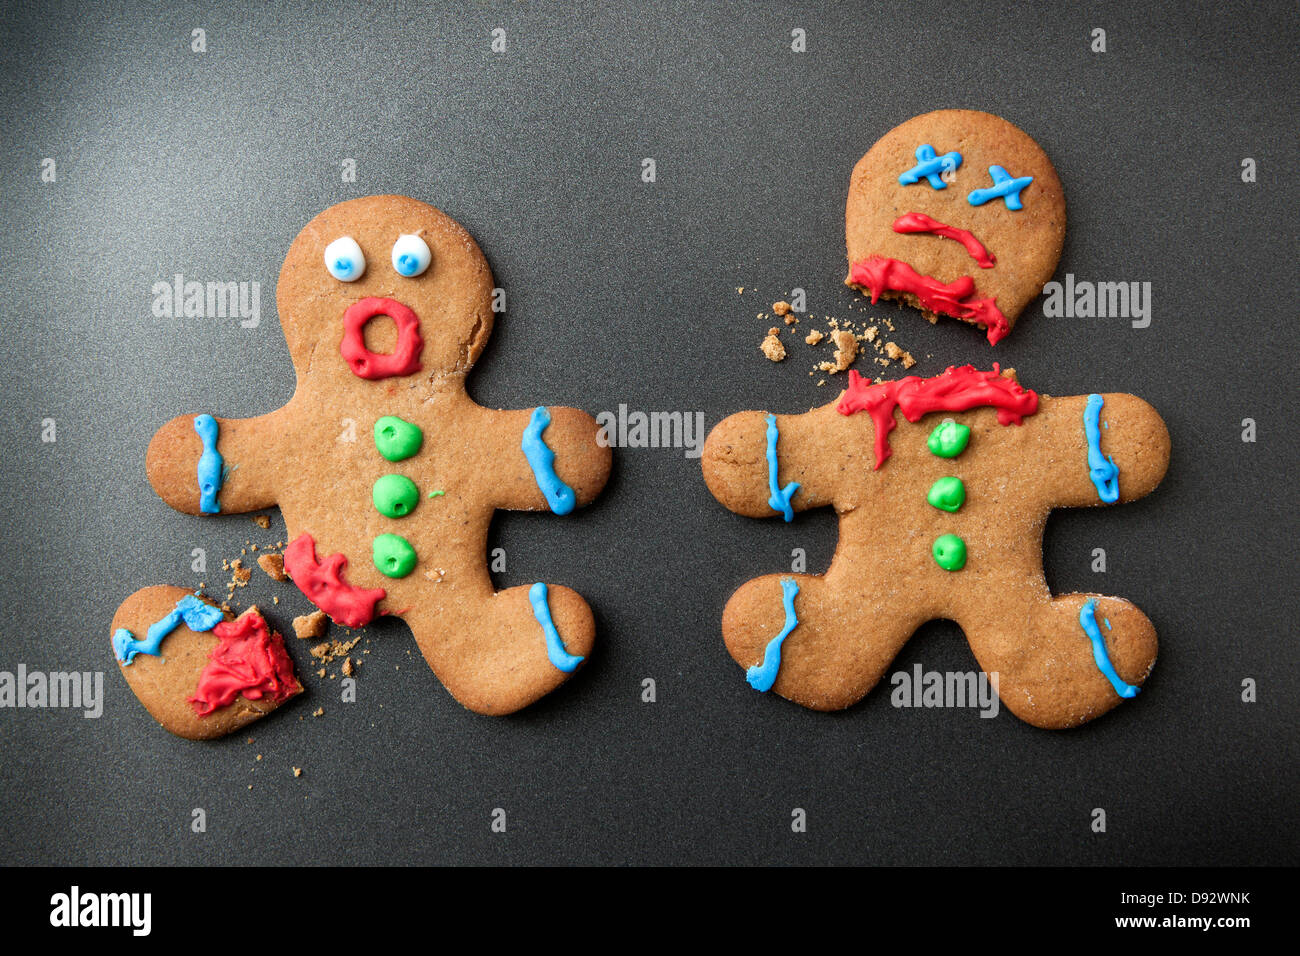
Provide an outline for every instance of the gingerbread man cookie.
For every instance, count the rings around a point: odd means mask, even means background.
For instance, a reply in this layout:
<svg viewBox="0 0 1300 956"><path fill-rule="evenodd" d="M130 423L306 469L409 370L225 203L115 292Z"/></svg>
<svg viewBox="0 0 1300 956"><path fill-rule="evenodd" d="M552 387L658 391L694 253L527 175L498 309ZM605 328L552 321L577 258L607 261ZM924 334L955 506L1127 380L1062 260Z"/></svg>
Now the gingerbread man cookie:
<svg viewBox="0 0 1300 956"><path fill-rule="evenodd" d="M927 620L950 618L962 627L981 669L993 676L1001 699L1016 716L1040 728L1068 728L1086 722L1136 694L1155 664L1157 645L1153 624L1124 599L1087 594L1050 595L1044 576L1040 541L1050 509L1132 501L1154 490L1166 471L1171 446L1166 427L1154 409L1133 395L1113 394L1052 398L1024 388L995 365L991 371L955 367L934 378L911 377L873 384L853 371L839 400L800 415L741 412L718 423L706 441L701 464L709 489L724 506L744 516L793 518L793 512L830 505L839 515L840 542L826 574L767 575L742 585L725 607L722 625L727 648L755 687L817 710L844 709L874 688L912 633Z"/></svg>
<svg viewBox="0 0 1300 956"><path fill-rule="evenodd" d="M517 711L562 684L592 651L595 624L589 607L574 590L546 583L495 591L485 560L489 526L496 509L545 510L564 515L598 495L609 473L612 451L598 443L594 418L562 406L500 411L478 406L464 385L493 328L493 279L487 262L470 234L439 210L408 197L376 196L336 204L308 223L289 248L277 288L278 312L299 383L294 397L280 410L245 421L186 414L161 427L147 450L147 477L170 506L193 515L242 513L279 505L290 536L282 561L293 582L338 624L359 628L384 613L405 619L430 667L463 706L486 715Z"/></svg>
<svg viewBox="0 0 1300 956"><path fill-rule="evenodd" d="M846 208L846 234L849 268L847 283L870 295L873 303L882 297L899 299L921 309L932 322L941 314L983 327L992 345L1010 333L1020 313L1051 279L1062 252L1066 223L1064 192L1053 165L1037 143L1016 126L992 114L968 110L941 110L917 116L894 128L872 146L853 169Z"/></svg>

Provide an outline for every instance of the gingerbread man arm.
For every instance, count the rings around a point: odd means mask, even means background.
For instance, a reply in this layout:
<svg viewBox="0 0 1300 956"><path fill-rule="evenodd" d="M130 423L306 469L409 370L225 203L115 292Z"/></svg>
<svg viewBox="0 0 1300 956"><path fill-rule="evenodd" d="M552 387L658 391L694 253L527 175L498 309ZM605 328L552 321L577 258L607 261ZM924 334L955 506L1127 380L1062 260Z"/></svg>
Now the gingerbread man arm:
<svg viewBox="0 0 1300 956"><path fill-rule="evenodd" d="M1010 462L1018 462L1022 479L1034 486L1025 490L1049 508L1093 506L1137 500L1154 490L1166 473L1171 445L1168 430L1156 410L1142 399L1129 394L1109 393L1093 396L1042 397L1036 414L1021 427L999 428L992 437L1002 446L999 453ZM1090 402L1097 408L1094 417L1095 448L1090 456L1090 442L1085 421ZM1095 482L1090 462L1097 467Z"/></svg>
<svg viewBox="0 0 1300 956"><path fill-rule="evenodd" d="M591 502L603 489L612 467L612 449L598 441L599 428L594 418L581 410L567 407L542 406L525 410L497 410L478 408L469 421L479 453L477 457L482 488L494 508L509 510L551 510L560 515Z"/></svg>
<svg viewBox="0 0 1300 956"><path fill-rule="evenodd" d="M750 411L733 414L715 426L707 438L702 455L704 476L711 493L728 509L746 517L770 517L832 504L840 485L840 478L854 453L856 443L835 438L858 425L837 414L832 403L803 414L770 416L765 412Z"/></svg>
<svg viewBox="0 0 1300 956"><path fill-rule="evenodd" d="M282 441L287 423L286 407L252 419L223 419L191 414L172 419L154 434L146 455L146 471L152 487L167 504L181 512L194 515L248 512L277 505L276 480L284 459ZM200 461L207 467L207 476L220 475L219 485L205 496L201 491ZM204 457L210 446L221 458ZM210 441L200 436L205 427L209 434L216 432ZM208 418L215 426L202 422Z"/></svg>

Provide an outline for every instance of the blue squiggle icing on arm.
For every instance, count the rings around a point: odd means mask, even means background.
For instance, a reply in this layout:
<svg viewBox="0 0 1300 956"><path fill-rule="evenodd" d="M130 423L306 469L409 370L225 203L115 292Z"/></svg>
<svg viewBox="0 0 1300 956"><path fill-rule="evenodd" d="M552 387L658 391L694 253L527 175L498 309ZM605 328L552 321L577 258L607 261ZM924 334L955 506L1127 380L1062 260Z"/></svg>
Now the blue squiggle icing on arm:
<svg viewBox="0 0 1300 956"><path fill-rule="evenodd" d="M1095 663L1099 670L1109 680L1117 694L1122 698L1133 698L1140 692L1140 688L1126 683L1116 672L1109 658L1103 637L1097 624L1095 599L1088 599L1081 608L1080 623L1092 644Z"/></svg>
<svg viewBox="0 0 1300 956"><path fill-rule="evenodd" d="M553 467L555 453L545 444L542 434L552 420L547 408L540 406L534 409L529 424L524 431L521 447L532 470L537 484L547 501L552 512L558 515L566 515L575 508L576 496L572 489L559 478Z"/></svg>
<svg viewBox="0 0 1300 956"><path fill-rule="evenodd" d="M144 641L137 640L127 628L120 628L112 635L112 644L117 658L124 664L130 664L137 654L143 653L158 657L162 641L183 620L190 629L197 632L208 631L223 620L224 616L220 608L206 604L193 595L185 595L169 614L149 627Z"/></svg>
<svg viewBox="0 0 1300 956"><path fill-rule="evenodd" d="M217 449L218 423L211 415L203 414L195 417L194 428L203 443L203 451L197 463L197 476L200 493L200 510L206 514L221 513L217 496L224 479L223 459Z"/></svg>
<svg viewBox="0 0 1300 956"><path fill-rule="evenodd" d="M1114 503L1119 499L1118 482L1119 469L1112 457L1103 455L1100 445L1099 415L1104 403L1104 398L1098 394L1088 395L1084 413L1085 436L1088 444L1088 463L1091 479L1097 489L1099 497L1104 503Z"/></svg>
<svg viewBox="0 0 1300 956"><path fill-rule="evenodd" d="M551 616L548 599L548 587L543 581L532 585L529 590L529 599L535 618L542 627L546 642L548 659L556 668L567 673L573 671L584 658L581 656L568 654Z"/></svg>
<svg viewBox="0 0 1300 956"><path fill-rule="evenodd" d="M767 448L766 457L768 461L770 498L768 503L772 509L783 513L785 522L793 521L793 510L790 502L793 495L801 485L796 482L791 482L783 489L779 487L777 445L779 434L775 416L769 413L766 417L767 424L766 435Z"/></svg>
<svg viewBox="0 0 1300 956"><path fill-rule="evenodd" d="M785 639L798 624L793 602L799 591L798 585L793 578L782 578L781 582L785 615L785 623L782 631L767 644L762 664L749 667L746 672L746 679L750 686L761 692L769 691L776 679L781 665L781 647Z"/></svg>

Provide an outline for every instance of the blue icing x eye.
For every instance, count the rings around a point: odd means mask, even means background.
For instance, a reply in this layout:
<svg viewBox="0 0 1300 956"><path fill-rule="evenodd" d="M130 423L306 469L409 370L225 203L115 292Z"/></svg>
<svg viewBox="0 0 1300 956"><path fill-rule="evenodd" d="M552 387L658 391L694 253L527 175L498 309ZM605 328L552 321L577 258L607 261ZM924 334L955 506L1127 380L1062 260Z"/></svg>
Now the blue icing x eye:
<svg viewBox="0 0 1300 956"><path fill-rule="evenodd" d="M431 262L431 251L423 239L413 234L401 234L392 249L392 261L394 269L401 275L409 278L419 276L427 270Z"/></svg>
<svg viewBox="0 0 1300 956"><path fill-rule="evenodd" d="M344 282L352 282L360 278L365 271L366 265L365 257L358 243L352 237L344 236L332 241L324 250L324 259L327 270L334 278Z"/></svg>

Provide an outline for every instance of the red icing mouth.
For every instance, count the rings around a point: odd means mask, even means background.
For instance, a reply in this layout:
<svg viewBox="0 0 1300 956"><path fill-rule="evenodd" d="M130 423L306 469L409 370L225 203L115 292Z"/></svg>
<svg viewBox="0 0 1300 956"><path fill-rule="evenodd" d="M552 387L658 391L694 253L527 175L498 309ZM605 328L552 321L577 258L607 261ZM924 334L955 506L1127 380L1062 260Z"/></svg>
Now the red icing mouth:
<svg viewBox="0 0 1300 956"><path fill-rule="evenodd" d="M985 269L992 268L996 261L986 248L970 231L947 225L921 213L911 212L897 218L893 224L893 231L900 233L930 233L960 242L980 267Z"/></svg>
<svg viewBox="0 0 1300 956"><path fill-rule="evenodd" d="M285 548L283 555L285 569L302 592L337 623L347 627L361 627L374 619L376 603L387 595L385 589L364 589L348 584L341 575L347 564L347 558L341 553L330 554L323 563L318 561L313 536L303 532Z"/></svg>
<svg viewBox="0 0 1300 956"><path fill-rule="evenodd" d="M292 663L279 635L269 634L264 619L256 614L246 614L235 621L223 622L213 627L213 633L219 640L200 676L194 695L187 699L201 718L231 704L241 695L250 700L258 700L266 697L278 702L297 693L297 684Z"/></svg>
<svg viewBox="0 0 1300 956"><path fill-rule="evenodd" d="M370 297L356 302L346 310L343 320L344 336L340 346L340 352L356 376L372 380L412 374L421 370L419 358L423 346L418 317L410 308L392 298ZM367 322L380 315L390 316L398 328L398 340L392 354L373 353L364 344L363 329Z"/></svg>
<svg viewBox="0 0 1300 956"><path fill-rule="evenodd" d="M913 294L923 307L933 312L986 327L989 344L995 344L1008 334L1011 326L992 298L986 299L971 298L975 292L974 280L965 275L947 285L932 277L919 274L908 264L892 258L873 256L851 265L849 283L870 290L872 303L877 302L882 293L892 291Z"/></svg>

